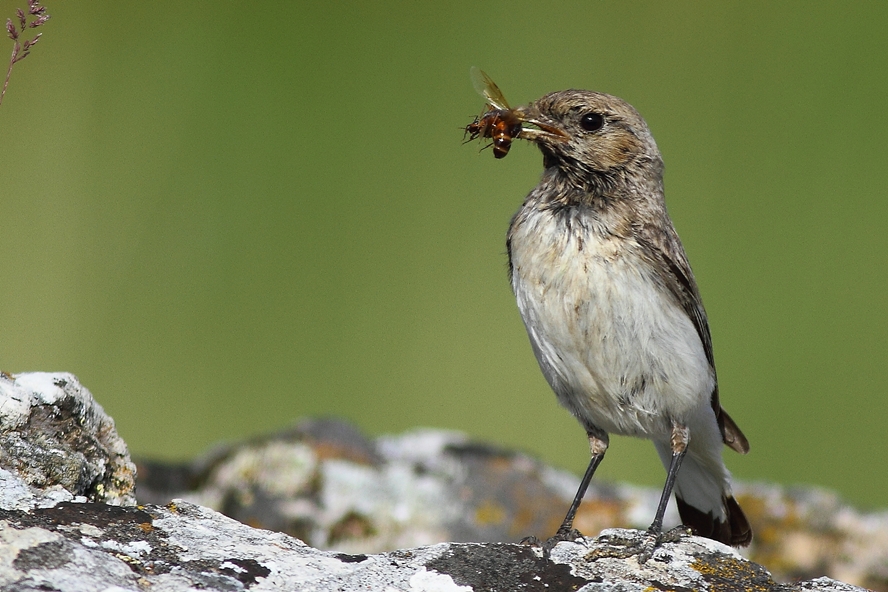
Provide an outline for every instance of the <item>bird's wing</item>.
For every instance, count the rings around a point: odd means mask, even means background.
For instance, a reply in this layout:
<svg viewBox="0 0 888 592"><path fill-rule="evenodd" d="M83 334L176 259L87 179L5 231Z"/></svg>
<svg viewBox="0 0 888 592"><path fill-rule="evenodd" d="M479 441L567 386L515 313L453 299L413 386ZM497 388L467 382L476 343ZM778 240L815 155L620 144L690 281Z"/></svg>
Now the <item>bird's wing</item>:
<svg viewBox="0 0 888 592"><path fill-rule="evenodd" d="M715 367L711 336L707 317L696 282L680 241L676 233L670 228L665 229L648 225L643 225L636 228L636 237L646 256L653 258L651 267L659 276L660 281L670 292L692 322L702 343L707 359L715 375ZM745 454L749 449L749 442L736 424L720 406L717 379L711 397L711 402L724 443L735 451Z"/></svg>

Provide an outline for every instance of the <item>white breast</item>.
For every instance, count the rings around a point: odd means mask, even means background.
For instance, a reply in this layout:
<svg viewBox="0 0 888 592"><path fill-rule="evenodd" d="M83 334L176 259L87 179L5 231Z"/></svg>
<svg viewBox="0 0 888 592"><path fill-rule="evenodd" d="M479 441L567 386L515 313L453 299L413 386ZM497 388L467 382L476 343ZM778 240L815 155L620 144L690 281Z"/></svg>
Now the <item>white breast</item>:
<svg viewBox="0 0 888 592"><path fill-rule="evenodd" d="M510 236L513 289L539 365L559 399L581 422L589 423L608 432L660 439L669 437L672 418L684 422L701 413L709 403L715 380L693 323L661 284L647 262L638 256L638 244L616 239L602 230L596 221L580 212L556 214L527 205L514 221Z"/></svg>

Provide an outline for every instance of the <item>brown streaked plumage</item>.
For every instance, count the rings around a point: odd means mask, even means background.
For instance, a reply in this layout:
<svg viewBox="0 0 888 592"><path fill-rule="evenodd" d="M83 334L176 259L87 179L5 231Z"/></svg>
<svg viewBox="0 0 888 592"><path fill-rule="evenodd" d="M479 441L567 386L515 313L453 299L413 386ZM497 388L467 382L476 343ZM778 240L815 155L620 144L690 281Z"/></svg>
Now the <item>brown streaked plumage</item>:
<svg viewBox="0 0 888 592"><path fill-rule="evenodd" d="M748 440L720 405L710 331L697 284L664 202L662 157L642 116L621 98L591 91L569 90L548 94L530 105L511 110L524 124L518 137L536 143L543 155L544 173L512 220L507 239L510 278L533 349L545 377L561 402L586 429L593 458L562 526L546 547L573 536L572 521L588 483L608 447L608 432L651 439L667 469L667 481L641 557L645 561L662 538L662 516L673 489L682 520L699 534L736 546L749 544L753 532L731 492L730 476L721 459L721 444L743 454L749 450Z"/></svg>

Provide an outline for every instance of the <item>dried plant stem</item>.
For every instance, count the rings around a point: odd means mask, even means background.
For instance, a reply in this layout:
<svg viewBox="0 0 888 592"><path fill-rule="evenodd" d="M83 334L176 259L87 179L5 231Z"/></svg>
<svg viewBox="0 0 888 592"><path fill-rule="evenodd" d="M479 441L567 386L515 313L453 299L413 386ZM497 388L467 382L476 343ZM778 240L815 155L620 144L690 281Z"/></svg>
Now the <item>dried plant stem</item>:
<svg viewBox="0 0 888 592"><path fill-rule="evenodd" d="M28 56L31 48L38 42L42 34L38 33L32 39L19 42L19 37L25 32L26 28L36 28L44 24L51 16L45 12L45 7L39 4L39 0L28 0L28 10L27 14L34 18L31 22L27 22L26 13L21 9L16 9L18 28L12 19L7 19L6 28L9 38L13 40L14 44L2 90L0 90L0 105L5 96L9 83L14 64Z"/></svg>
<svg viewBox="0 0 888 592"><path fill-rule="evenodd" d="M5 95L9 82L13 66L16 61L17 55L20 49L20 45L16 42L15 42L3 86L0 92L0 104L2 104L3 99Z"/></svg>

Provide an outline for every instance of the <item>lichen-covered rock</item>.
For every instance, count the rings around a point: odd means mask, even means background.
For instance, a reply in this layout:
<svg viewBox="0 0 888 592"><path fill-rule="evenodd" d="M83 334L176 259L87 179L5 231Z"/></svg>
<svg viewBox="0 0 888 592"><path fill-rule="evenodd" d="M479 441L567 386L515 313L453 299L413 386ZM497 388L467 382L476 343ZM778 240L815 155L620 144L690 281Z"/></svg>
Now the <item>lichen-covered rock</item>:
<svg viewBox="0 0 888 592"><path fill-rule="evenodd" d="M161 590L165 592L255 590L310 591L453 592L490 591L618 591L667 590L852 591L863 590L824 578L792 585L776 585L768 572L727 547L707 539L691 537L661 546L647 563L639 567L636 557L616 558L620 549L606 538L614 533L622 538L642 535L638 531L606 532L605 537L558 544L547 561L537 548L507 543L449 543L379 554L348 554L317 550L288 535L251 528L206 508L177 501L166 506L116 507L102 504L62 502L55 507L26 511L0 511L0 589L22 591L54 590L60 592Z"/></svg>
<svg viewBox="0 0 888 592"><path fill-rule="evenodd" d="M422 429L371 440L348 423L330 419L311 419L283 432L217 448L193 462L180 465L140 461L137 496L142 503L165 503L175 496L206 506L253 526L286 532L320 548L366 553L413 547L443 541L516 541L532 534L544 539L558 528L577 485L576 476L553 468L525 454L469 440L465 434L451 431ZM590 534L612 526L633 526L652 517L660 494L652 489L594 482L574 524ZM677 524L678 516L671 507L667 517Z"/></svg>
<svg viewBox="0 0 888 592"><path fill-rule="evenodd" d="M349 424L333 420L309 420L286 432L219 448L195 462L179 465L148 463L140 494L158 501L177 491L224 510L240 522L188 501L132 507L135 469L112 422L73 375L33 373L0 378L0 591L178 590L366 590L428 592L483 590L639 590L646 589L723 590L853 590L851 586L822 578L791 585L776 584L770 572L718 543L692 536L662 547L641 567L620 541L639 536L639 531L605 531L605 537L558 545L546 561L539 549L508 543L426 544L443 540L515 540L530 533L544 537L555 529L576 485L576 478L522 454L472 442L458 433L424 430L370 440ZM885 564L884 531L877 519L858 532L862 518L825 493L766 488L739 491L758 530L757 548L773 551L770 561L780 569L793 565L785 559L823 561L790 574L831 573L826 568L845 565L850 579L882 588ZM575 524L591 534L605 527L645 523L653 513L658 491L596 483ZM293 531L328 550L320 550L286 534L255 529L252 524ZM832 542L833 564L826 564L820 543ZM866 539L877 544L867 552L859 547Z"/></svg>
<svg viewBox="0 0 888 592"><path fill-rule="evenodd" d="M113 421L76 377L67 373L26 373L15 375L0 372L0 509L24 509L50 506L60 501L87 500L116 505L134 504L135 465L130 460L125 442L118 436Z"/></svg>
<svg viewBox="0 0 888 592"><path fill-rule="evenodd" d="M525 454L471 441L464 434L438 430L417 430L370 440L349 424L334 420L306 420L284 432L218 448L194 462L180 465L140 463L139 500L161 504L176 496L211 507L248 524L292 534L315 547L354 553L371 553L426 545L441 541L515 542L531 534L544 539L556 531L575 491L579 477L553 468ZM767 567L778 581L803 580L825 575L879 590L888 590L888 511L865 513L855 510L833 493L813 488L738 483L734 491L755 530L753 545L742 554ZM659 488L643 488L594 480L574 523L580 531L592 535L606 528L645 528L653 517L660 494ZM678 524L678 516L670 504L666 524Z"/></svg>

